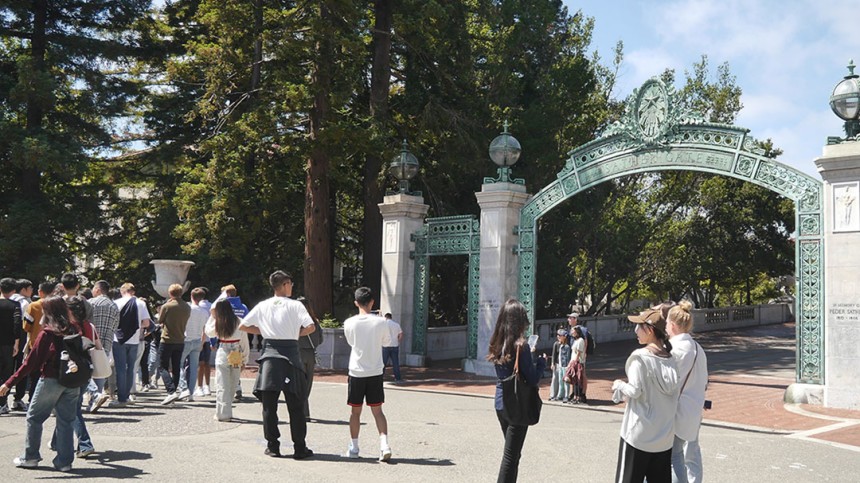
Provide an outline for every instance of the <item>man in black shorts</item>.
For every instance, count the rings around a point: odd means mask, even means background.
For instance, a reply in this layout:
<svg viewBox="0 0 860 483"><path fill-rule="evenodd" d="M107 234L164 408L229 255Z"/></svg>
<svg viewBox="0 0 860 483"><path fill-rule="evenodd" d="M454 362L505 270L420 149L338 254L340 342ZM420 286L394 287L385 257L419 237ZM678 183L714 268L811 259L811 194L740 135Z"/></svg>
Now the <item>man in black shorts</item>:
<svg viewBox="0 0 860 483"><path fill-rule="evenodd" d="M371 312L374 301L372 291L366 287L361 287L355 291L355 304L359 310L359 314L346 320L344 324L344 336L352 348L349 363L348 393L347 402L352 408L349 423L351 440L345 457L352 458L359 458L359 442L360 420L363 404L367 403L371 410L380 436L380 461L389 461L392 454L387 435L388 431L386 418L382 410L384 400L383 381L384 364L382 358L382 346L391 345L389 327L385 319Z"/></svg>

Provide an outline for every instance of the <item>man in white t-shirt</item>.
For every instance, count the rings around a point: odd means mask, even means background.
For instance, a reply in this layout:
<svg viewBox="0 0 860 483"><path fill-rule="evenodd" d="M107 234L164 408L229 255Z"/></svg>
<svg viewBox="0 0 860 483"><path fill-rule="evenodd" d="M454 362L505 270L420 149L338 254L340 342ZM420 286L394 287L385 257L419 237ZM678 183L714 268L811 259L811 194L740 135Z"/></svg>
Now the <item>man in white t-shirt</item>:
<svg viewBox="0 0 860 483"><path fill-rule="evenodd" d="M304 404L307 397L306 378L299 351L298 339L315 331L315 326L307 310L301 302L291 299L293 284L291 275L279 270L270 275L269 282L275 295L260 303L249 312L239 327L244 332L262 335L264 340L263 350L258 360L259 368L253 391L262 403L264 436L267 441L266 456L281 457L280 448L277 409L278 399L281 393L285 395L290 421L290 430L294 448L293 459L300 460L313 456L313 451L307 448L305 440L307 429L304 413Z"/></svg>
<svg viewBox="0 0 860 483"><path fill-rule="evenodd" d="M371 410L380 436L380 461L389 461L392 453L387 438L387 421L381 407L384 402L383 377L384 365L382 357L382 348L392 344L388 323L385 319L371 312L374 301L372 291L364 286L355 291L355 304L360 313L346 320L344 324L344 334L347 341L352 348L349 361L348 395L347 404L352 407L349 423L351 440L345 456L349 458L359 458L358 440L360 428L360 420L363 404L367 403Z"/></svg>
<svg viewBox="0 0 860 483"><path fill-rule="evenodd" d="M392 366L396 384L402 381L399 359L399 346L403 336L402 328L392 317L392 313L386 313L385 318L388 325L390 336L390 344L383 346L383 362L386 366L390 364Z"/></svg>
<svg viewBox="0 0 860 483"><path fill-rule="evenodd" d="M117 384L117 400L110 403L109 407L125 407L128 403L130 394L135 382L135 369L140 363L142 334L144 329L150 326L150 315L146 306L145 302L135 297L135 286L130 283L125 283L120 288L121 298L115 301L120 314L120 321L114 336L114 343L112 347L112 354L114 358Z"/></svg>

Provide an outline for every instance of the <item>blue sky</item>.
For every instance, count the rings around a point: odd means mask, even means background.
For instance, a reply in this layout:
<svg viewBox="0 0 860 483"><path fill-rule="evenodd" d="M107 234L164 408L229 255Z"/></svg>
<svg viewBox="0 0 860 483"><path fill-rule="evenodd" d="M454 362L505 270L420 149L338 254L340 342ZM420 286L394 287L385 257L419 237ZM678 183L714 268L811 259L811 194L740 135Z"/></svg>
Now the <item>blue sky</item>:
<svg viewBox="0 0 860 483"><path fill-rule="evenodd" d="M735 124L750 129L753 136L759 139L772 138L775 145L785 151L779 160L820 179L813 160L821 155L827 136L843 136L842 121L831 112L828 101L834 87L847 73L846 65L850 58L860 63L860 20L857 16L857 0L673 0L638 1L626 0L564 0L571 14L579 10L596 20L592 49L597 49L608 64L611 60L613 48L618 40L624 41L624 59L615 93L617 98L623 99L648 78L659 74L666 68L674 68L678 78L706 53L714 76L718 65L727 61L742 91L743 108Z"/></svg>

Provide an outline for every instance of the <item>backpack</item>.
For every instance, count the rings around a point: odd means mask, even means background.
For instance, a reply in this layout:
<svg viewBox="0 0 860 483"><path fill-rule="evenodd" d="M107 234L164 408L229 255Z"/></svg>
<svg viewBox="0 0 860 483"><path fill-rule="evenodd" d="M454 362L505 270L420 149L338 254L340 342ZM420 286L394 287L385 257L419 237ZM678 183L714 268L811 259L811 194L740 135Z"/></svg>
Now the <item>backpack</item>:
<svg viewBox="0 0 860 483"><path fill-rule="evenodd" d="M594 352L595 348L596 345L593 337L589 331L586 338L587 340L586 354L591 356Z"/></svg>
<svg viewBox="0 0 860 483"><path fill-rule="evenodd" d="M135 335L140 325L137 305L135 297L131 297L123 307L120 313L119 323L116 332L117 341L121 344L125 343Z"/></svg>
<svg viewBox="0 0 860 483"><path fill-rule="evenodd" d="M93 366L89 351L94 345L92 341L80 333L69 335L61 337L57 335L58 341L57 347L58 351L58 382L65 387L74 388L79 388L88 384L93 372ZM77 372L69 372L70 363L74 363L77 367Z"/></svg>

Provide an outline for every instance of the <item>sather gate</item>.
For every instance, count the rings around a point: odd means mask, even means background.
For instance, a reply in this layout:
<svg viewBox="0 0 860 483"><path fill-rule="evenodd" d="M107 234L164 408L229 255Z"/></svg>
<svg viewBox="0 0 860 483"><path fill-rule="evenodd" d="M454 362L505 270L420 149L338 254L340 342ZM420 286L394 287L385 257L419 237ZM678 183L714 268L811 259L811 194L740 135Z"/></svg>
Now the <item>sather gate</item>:
<svg viewBox="0 0 860 483"><path fill-rule="evenodd" d="M796 206L797 350L797 382L824 384L824 287L822 195L823 182L765 156L763 151L745 129L730 125L709 123L696 114L682 110L676 101L673 88L652 77L631 95L623 118L609 128L598 138L572 151L557 179L542 189L527 202L520 211L519 238L519 296L533 317L535 294L536 255L538 243L537 221L544 215L567 199L602 182L631 174L667 170L682 170L714 173L755 183L793 200Z"/></svg>

